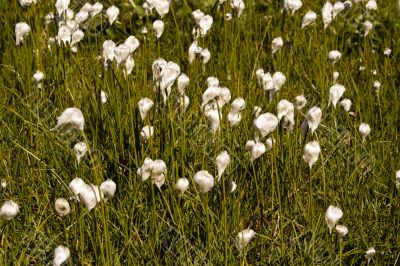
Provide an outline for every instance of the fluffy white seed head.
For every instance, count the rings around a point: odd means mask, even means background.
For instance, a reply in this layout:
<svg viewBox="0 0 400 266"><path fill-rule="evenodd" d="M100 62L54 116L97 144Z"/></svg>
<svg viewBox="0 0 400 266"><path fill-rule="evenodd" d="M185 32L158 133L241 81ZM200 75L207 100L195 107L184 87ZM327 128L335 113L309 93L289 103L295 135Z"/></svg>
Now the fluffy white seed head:
<svg viewBox="0 0 400 266"><path fill-rule="evenodd" d="M333 64L334 64L339 61L341 57L341 53L340 52L336 50L333 50L329 52L328 56L332 63Z"/></svg>
<svg viewBox="0 0 400 266"><path fill-rule="evenodd" d="M69 259L70 255L70 251L67 247L60 245L54 251L54 253L53 266L60 266L62 265Z"/></svg>
<svg viewBox="0 0 400 266"><path fill-rule="evenodd" d="M57 215L59 215L61 217L68 215L71 211L70 205L68 201L66 199L62 198L57 198L55 202L55 208Z"/></svg>
<svg viewBox="0 0 400 266"><path fill-rule="evenodd" d="M197 172L194 177L194 181L197 188L201 194L204 194L210 191L214 185L214 179L212 175L207 171L206 170L202 170L198 172Z"/></svg>
<svg viewBox="0 0 400 266"><path fill-rule="evenodd" d="M154 134L154 127L149 125L145 125L141 130L139 138L142 143L145 143L151 139Z"/></svg>
<svg viewBox="0 0 400 266"><path fill-rule="evenodd" d="M109 22L110 24L111 26L117 18L119 14L120 11L119 10L116 6L112 6L110 7L106 10L106 14Z"/></svg>
<svg viewBox="0 0 400 266"><path fill-rule="evenodd" d="M305 145L304 151L303 158L308 164L311 170L312 167L318 159L318 157L321 151L319 143L316 141L312 141Z"/></svg>
<svg viewBox="0 0 400 266"><path fill-rule="evenodd" d="M116 183L110 179L105 180L100 186L100 189L103 195L104 195L103 199L106 201L114 197L114 195L116 191Z"/></svg>
<svg viewBox="0 0 400 266"><path fill-rule="evenodd" d="M189 185L189 180L186 178L179 178L176 183L175 188L179 191L181 196L183 196L184 192L188 189Z"/></svg>
<svg viewBox="0 0 400 266"><path fill-rule="evenodd" d="M332 206L329 206L325 214L325 220L329 228L330 233L331 235L332 230L335 226L338 221L343 217L343 213L341 209L337 207L330 205Z"/></svg>
<svg viewBox="0 0 400 266"><path fill-rule="evenodd" d="M343 238L346 234L347 236L348 230L348 228L346 226L342 225L338 225L335 227L337 234L338 232L339 237Z"/></svg>
<svg viewBox="0 0 400 266"><path fill-rule="evenodd" d="M282 38L280 37L276 37L278 38L274 38L271 45L272 49L272 53L274 54L275 53L281 49L284 43Z"/></svg>
<svg viewBox="0 0 400 266"><path fill-rule="evenodd" d="M27 23L23 22L20 22L15 25L15 31L16 45L18 45L22 44L25 38L29 33L30 31L30 27Z"/></svg>
<svg viewBox="0 0 400 266"><path fill-rule="evenodd" d="M337 103L340 99L345 91L345 87L343 85L337 84L335 84L330 88L329 93L329 104L332 103L335 109Z"/></svg>
<svg viewBox="0 0 400 266"><path fill-rule="evenodd" d="M333 7L332 5L328 0L323 7L321 11L322 15L322 17L324 25L324 29L326 29L331 23L333 19Z"/></svg>
<svg viewBox="0 0 400 266"><path fill-rule="evenodd" d="M238 233L235 239L236 244L239 250L241 250L250 243L250 241L254 238L256 234L255 231L254 231L250 229L246 229Z"/></svg>
<svg viewBox="0 0 400 266"><path fill-rule="evenodd" d="M18 204L11 200L7 200L9 201L5 201L0 209L0 218L4 219L5 220L10 220L14 218L19 212L19 208Z"/></svg>
<svg viewBox="0 0 400 266"><path fill-rule="evenodd" d="M302 20L302 28L304 28L312 24L316 21L317 17L317 14L311 10L307 12L304 16Z"/></svg>
<svg viewBox="0 0 400 266"><path fill-rule="evenodd" d="M144 98L142 98L138 103L139 110L142 121L144 120L147 115L147 114L151 109L154 105L154 102L150 99L146 97Z"/></svg>
<svg viewBox="0 0 400 266"><path fill-rule="evenodd" d="M372 247L368 248L368 249L365 254L365 257L368 261L375 255L376 251L374 248L375 247Z"/></svg>
<svg viewBox="0 0 400 266"><path fill-rule="evenodd" d="M361 123L359 127L359 132L363 139L363 141L364 141L366 137L370 134L371 129L369 125L365 123Z"/></svg>
<svg viewBox="0 0 400 266"><path fill-rule="evenodd" d="M312 134L316 130L320 123L322 118L322 111L319 107L315 106L308 111L307 118L307 122L308 126L311 130Z"/></svg>
<svg viewBox="0 0 400 266"><path fill-rule="evenodd" d="M230 162L230 157L227 151L222 151L216 158L216 163L218 172L218 176L217 181L220 181L221 178L223 173Z"/></svg>
<svg viewBox="0 0 400 266"><path fill-rule="evenodd" d="M295 107L297 110L301 110L302 109L306 106L307 102L307 99L303 96L305 95L298 95L297 97L296 95L295 102Z"/></svg>
<svg viewBox="0 0 400 266"><path fill-rule="evenodd" d="M262 139L275 130L278 124L278 118L274 115L270 113L266 113L262 114L256 118L255 118L253 122L256 133L256 139L258 138Z"/></svg>
<svg viewBox="0 0 400 266"><path fill-rule="evenodd" d="M153 27L155 34L155 35L158 40L161 36L164 30L165 25L163 21L161 20L157 20L153 22Z"/></svg>
<svg viewBox="0 0 400 266"><path fill-rule="evenodd" d="M56 119L58 120L57 124L51 131L55 130L59 132L60 134L64 134L68 133L73 130L83 131L84 125L84 118L82 112L77 108L68 108Z"/></svg>
<svg viewBox="0 0 400 266"><path fill-rule="evenodd" d="M351 100L346 98L347 99L343 99L340 103L340 104L343 108L345 112L349 112L351 108L352 104Z"/></svg>

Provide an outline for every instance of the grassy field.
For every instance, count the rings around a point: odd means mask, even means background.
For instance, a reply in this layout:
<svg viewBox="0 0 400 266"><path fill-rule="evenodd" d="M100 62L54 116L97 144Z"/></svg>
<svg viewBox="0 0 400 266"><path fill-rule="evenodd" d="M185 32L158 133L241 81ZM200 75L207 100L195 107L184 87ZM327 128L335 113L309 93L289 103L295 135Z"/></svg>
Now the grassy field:
<svg viewBox="0 0 400 266"><path fill-rule="evenodd" d="M282 1L248 0L240 17L232 9L229 1L219 6L217 1L172 1L168 13L162 19L166 29L157 41L152 25L160 17L155 10L146 16L142 1L102 1L104 11L80 24L85 38L75 45L77 52L62 43L48 46L48 38L57 36L58 24L53 20L47 26L44 17L50 12L56 12L55 1L43 1L24 7L15 1L0 1L0 180L0 206L10 199L19 205L19 213L11 220L0 219L0 265L52 265L55 248L60 245L68 247L71 253L67 265L365 265L395 265L400 263L400 197L396 185L396 171L400 169L400 68L400 8L395 0L379 1L377 11L368 11L364 0L339 13L325 31L320 10L326 1L303 0L303 6L293 14L282 12ZM304 95L308 103L302 110L294 110L294 129L289 133L282 123L261 142L270 137L274 140L272 148L253 161L244 146L255 137L253 106L260 106L263 111L277 115L277 104L284 99L294 103L297 95ZM186 112L179 105L176 81L166 104L154 79L152 64L159 57L177 63L190 80L185 92L191 101ZM82 203L71 200L72 193L68 186L75 177L99 186L107 179L113 180L117 187L114 198L99 203L89 212ZM230 89L231 101L221 108L219 129L213 134L202 106L202 96L210 76L218 77L220 86ZM110 40L121 45L132 34L141 42L132 55L135 65L131 74L125 76L123 67L113 62L108 68L104 66L103 41ZM194 39L191 33L196 23L190 13L199 8L214 19L211 29L196 41L211 52L211 58L205 65L199 55L189 65L188 50ZM84 130L61 134L53 130L61 113L68 107L80 108L85 120ZM160 189L149 180L143 182L137 172L147 157L164 161L166 166L165 183ZM257 80L256 70L261 68L272 74L279 71L285 75L286 81L270 102ZM335 70L340 74L336 82L346 87L343 96L353 102L349 113L338 103L335 109L328 99ZM330 205L339 207L344 213L338 224L348 227L348 234L340 238L334 229L330 235L324 214ZM302 135L301 125L314 105L322 108L322 120L315 132ZM202 195L193 180L199 170L207 170L215 179L214 188ZM230 126L228 116L232 101L241 96L246 102L241 121L237 126ZM316 140L322 149L312 169L303 158L305 144ZM72 212L64 217L58 216L54 206L57 197L68 199ZM238 248L237 234L245 229L252 229L257 234L243 249ZM230 161L219 182L216 158L223 150L228 152ZM22 44L16 45L15 24L25 22L31 27ZM137 104L144 96L155 102L143 122ZM85 142L89 149L79 165L73 148L77 142ZM302 29L302 18L310 9L317 13L316 22ZM111 26L107 19L106 8L116 5L120 11L117 19ZM154 135L146 142L140 140L141 129L147 125L154 126ZM182 197L175 187L178 178L188 178L189 187ZM271 41L280 35L284 43L278 52L272 54ZM359 131L360 123L368 123L371 131L364 141ZM341 59L333 64L327 55L333 50L341 51ZM77 13L86 2L72 0L69 8ZM45 75L40 89L33 76L39 69ZM369 247L374 247L377 253L369 260L364 256ZM368 20L374 25L366 37L363 23ZM229 193L230 181L237 182L236 191ZM107 95L107 101L102 103L101 90ZM375 81L382 83L378 92L374 85ZM383 54L386 47L391 49L390 55ZM226 19L227 12L232 12L232 20Z"/></svg>

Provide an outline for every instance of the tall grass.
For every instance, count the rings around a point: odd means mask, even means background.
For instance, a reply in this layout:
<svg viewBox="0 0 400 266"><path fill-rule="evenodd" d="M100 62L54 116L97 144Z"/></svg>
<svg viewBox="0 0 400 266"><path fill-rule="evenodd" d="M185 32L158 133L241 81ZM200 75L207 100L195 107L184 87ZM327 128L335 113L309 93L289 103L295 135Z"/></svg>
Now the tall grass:
<svg viewBox="0 0 400 266"><path fill-rule="evenodd" d="M189 65L186 52L192 41L190 32L195 23L189 14L200 4L185 1L171 4L172 8L164 19L165 31L157 42L150 27L155 18L146 16L127 2L104 1L106 9L112 2L122 10L117 22L109 27L104 16L89 24L77 54L62 46L47 47L47 38L55 35L55 27L45 27L43 18L49 11L55 11L54 4L43 1L22 9L16 1L1 1L0 6L0 131L1 177L7 181L7 187L0 190L0 203L11 198L20 205L21 213L11 222L0 221L0 265L39 265L51 262L54 248L61 244L69 247L71 254L70 264L123 265L209 264L220 265L272 264L277 265L334 265L366 265L365 252L372 245L377 251L371 262L376 265L395 265L399 260L400 198L394 184L395 173L399 168L400 127L399 80L399 12L393 1L379 1L379 11L369 16L361 6L339 15L325 32L319 13L324 1L303 1L303 7L292 16L282 12L278 1L248 1L242 17L226 22L223 11L230 11L229 5L202 8L215 19L212 29L198 44L211 51L211 60L204 67L200 59ZM276 106L280 99L292 100L301 93L309 100L306 108L295 114L296 126L290 134L279 128L272 135L276 142L273 149L252 163L244 149L246 141L254 137L252 109L257 104L266 112L276 113ZM246 101L242 122L236 127L230 127L226 118L229 108L224 107L221 128L214 137L201 110L201 98L209 76L218 77L221 84L231 89L232 98L243 97ZM67 184L76 176L98 185L109 177L117 183L117 193L113 199L89 212L73 202L71 215L61 218L56 215L54 204L55 198L72 196ZM184 114L174 104L174 93L165 106L152 81L151 63L159 57L176 62L191 79L186 91L192 102ZM133 57L136 63L134 72L126 78L115 65L106 71L101 57L103 40L111 39L117 43L123 42L129 35L134 35L142 42ZM208 194L200 195L193 184L193 174L203 169L216 176L215 158L224 149L231 155L231 162L219 183ZM149 182L142 183L136 172L146 157L164 159L168 168L166 183L160 190ZM66 107L81 108L85 118L85 130L62 136L48 130L54 127L57 118ZM255 70L261 67L270 72L282 71L288 81L270 104L256 80ZM341 72L338 82L347 87L344 97L352 100L355 117L343 112L340 106L328 108L329 90L334 70ZM330 235L323 215L329 205L340 206L345 215L340 222L350 229L342 244L336 235ZM306 111L314 105L322 107L323 119L315 134L302 138L299 130ZM304 143L317 139L323 150L312 171L302 159ZM248 227L257 232L255 239L240 253L235 244L235 235ZM14 25L25 20L31 27L31 32L23 45L15 46ZM156 104L142 123L136 103L144 97L150 97ZM74 143L85 141L89 147L88 157L78 165L73 150ZM301 31L301 18L310 8L319 14L316 24ZM147 144L139 142L140 129L147 124L155 126L155 135ZM182 177L190 179L190 188L182 198L174 188L176 180ZM368 123L373 130L363 143L357 129L362 121ZM363 38L362 23L367 16L375 24L371 34ZM280 51L272 55L270 44L279 35L286 43ZM45 74L42 90L36 87L31 76L39 69ZM342 52L342 59L334 65L329 62L328 52L335 49ZM233 180L238 184L237 190L232 195L225 192L229 181ZM376 79L383 83L379 95L375 95L372 85ZM108 94L107 103L101 104L100 90ZM393 50L388 58L382 53L387 46ZM140 33L143 25L149 29L147 36ZM76 11L84 4L77 3Z"/></svg>

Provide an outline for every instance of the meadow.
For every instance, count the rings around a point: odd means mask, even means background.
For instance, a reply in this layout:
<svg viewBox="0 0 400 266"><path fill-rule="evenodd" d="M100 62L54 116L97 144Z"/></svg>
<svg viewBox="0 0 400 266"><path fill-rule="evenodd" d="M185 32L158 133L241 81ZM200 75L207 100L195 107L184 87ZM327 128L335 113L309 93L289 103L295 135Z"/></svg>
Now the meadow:
<svg viewBox="0 0 400 266"><path fill-rule="evenodd" d="M136 0L89 2L77 0L40 1L29 0L3 1L0 5L0 265L396 265L400 263L400 90L400 2L393 0L329 2L322 0L204 0Z"/></svg>

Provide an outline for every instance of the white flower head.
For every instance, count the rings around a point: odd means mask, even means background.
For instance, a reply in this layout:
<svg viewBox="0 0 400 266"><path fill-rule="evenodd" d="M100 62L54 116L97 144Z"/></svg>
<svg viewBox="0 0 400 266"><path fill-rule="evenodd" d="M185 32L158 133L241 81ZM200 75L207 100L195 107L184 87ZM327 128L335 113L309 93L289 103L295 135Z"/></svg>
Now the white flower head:
<svg viewBox="0 0 400 266"><path fill-rule="evenodd" d="M347 99L343 99L340 103L340 104L343 108L345 112L349 112L351 108L352 104L351 100L346 98Z"/></svg>
<svg viewBox="0 0 400 266"><path fill-rule="evenodd" d="M396 171L395 185L398 190L400 189L400 170Z"/></svg>
<svg viewBox="0 0 400 266"><path fill-rule="evenodd" d="M25 37L28 36L28 35L30 31L30 27L27 23L23 22L20 22L15 25L15 31L16 45L19 45L23 43Z"/></svg>
<svg viewBox="0 0 400 266"><path fill-rule="evenodd" d="M262 139L275 130L279 122L277 117L274 115L270 113L264 113L254 119L253 123L255 128L256 134L256 139L258 138Z"/></svg>
<svg viewBox="0 0 400 266"><path fill-rule="evenodd" d="M308 111L307 118L307 122L308 126L311 130L312 134L316 130L319 125L321 121L322 115L322 111L319 107L315 106Z"/></svg>
<svg viewBox="0 0 400 266"><path fill-rule="evenodd" d="M392 52L390 48L385 48L384 51L384 55L386 56L390 56L391 52Z"/></svg>
<svg viewBox="0 0 400 266"><path fill-rule="evenodd" d="M333 19L341 12L345 9L345 6L343 2L339 1L338 1L333 5L332 16L333 14Z"/></svg>
<svg viewBox="0 0 400 266"><path fill-rule="evenodd" d="M105 180L100 186L100 189L105 198L102 198L106 201L114 196L116 189L116 183L110 179Z"/></svg>
<svg viewBox="0 0 400 266"><path fill-rule="evenodd" d="M302 3L301 0L284 0L283 6L284 4L284 10L290 11L292 15L299 9L302 7Z"/></svg>
<svg viewBox="0 0 400 266"><path fill-rule="evenodd" d="M364 34L364 36L366 36L370 33L373 28L373 26L372 22L371 22L367 20L367 22L366 20L363 24Z"/></svg>
<svg viewBox="0 0 400 266"><path fill-rule="evenodd" d="M103 55L105 62L105 66L109 65L114 59L115 55L114 50L115 52L116 45L113 41L109 40L105 40L107 41L104 41L102 47L103 45Z"/></svg>
<svg viewBox="0 0 400 266"><path fill-rule="evenodd" d="M98 186L90 184L84 184L81 189L78 195L79 200L85 207L89 212L95 207L102 197L100 194Z"/></svg>
<svg viewBox="0 0 400 266"><path fill-rule="evenodd" d="M276 37L278 38L274 38L271 45L272 49L272 53L274 54L275 53L281 49L284 43L282 38L280 37Z"/></svg>
<svg viewBox="0 0 400 266"><path fill-rule="evenodd" d="M140 43L138 39L134 36L129 36L125 41L124 43L129 46L129 53L132 53L139 47Z"/></svg>
<svg viewBox="0 0 400 266"><path fill-rule="evenodd" d="M150 158L146 157L143 164L137 171L137 173L141 178L143 182L147 180L151 175L151 173L153 169L153 163L154 161Z"/></svg>
<svg viewBox="0 0 400 266"><path fill-rule="evenodd" d="M294 118L294 105L290 102L284 99L280 101L277 106L277 117L280 122L284 117L288 123L289 123L286 128L290 130L292 129L295 123Z"/></svg>
<svg viewBox="0 0 400 266"><path fill-rule="evenodd" d="M256 140L248 140L246 144L245 149L250 152L250 158L251 162L252 162L257 159L264 154L267 150L265 144L260 141Z"/></svg>
<svg viewBox="0 0 400 266"><path fill-rule="evenodd" d="M250 229L246 229L238 233L235 239L236 244L239 250L241 250L250 243L250 241L254 238L256 234L255 231L254 231Z"/></svg>
<svg viewBox="0 0 400 266"><path fill-rule="evenodd" d="M193 18L194 19L196 24L199 24L201 19L206 15L199 9L196 10L191 13L191 14Z"/></svg>
<svg viewBox="0 0 400 266"><path fill-rule="evenodd" d="M207 48L203 49L200 53L200 55L203 59L203 63L204 65L207 64L211 57L211 55L210 51Z"/></svg>
<svg viewBox="0 0 400 266"><path fill-rule="evenodd" d="M238 18L241 16L245 8L245 4L243 0L232 0L230 1L231 7L235 12L236 13Z"/></svg>
<svg viewBox="0 0 400 266"><path fill-rule="evenodd" d="M158 40L161 36L164 30L165 25L163 21L161 20L157 20L153 22L153 27L155 34L155 35Z"/></svg>
<svg viewBox="0 0 400 266"><path fill-rule="evenodd" d="M0 187L4 189L7 187L7 181L5 179L1 179L0 182Z"/></svg>
<svg viewBox="0 0 400 266"><path fill-rule="evenodd" d="M82 112L77 108L68 108L56 119L58 120L57 124L51 131L55 130L59 132L62 134L68 133L73 130L83 131L84 127L84 118Z"/></svg>
<svg viewBox="0 0 400 266"><path fill-rule="evenodd" d="M337 83L336 82L340 75L339 72L335 71L333 74L333 83Z"/></svg>
<svg viewBox="0 0 400 266"><path fill-rule="evenodd" d="M311 170L312 167L318 159L319 153L320 155L321 149L319 143L316 141L312 141L305 145L303 158L308 164Z"/></svg>
<svg viewBox="0 0 400 266"><path fill-rule="evenodd" d="M110 24L111 26L117 18L119 14L120 11L119 10L116 6L112 6L110 7L106 10L106 14L109 22Z"/></svg>
<svg viewBox="0 0 400 266"><path fill-rule="evenodd" d="M141 142L144 143L150 140L154 134L154 127L149 125L147 127L147 125L142 128L140 133L140 137L139 137Z"/></svg>
<svg viewBox="0 0 400 266"><path fill-rule="evenodd" d="M334 64L339 61L341 57L341 53L340 52L336 50L333 50L329 52L328 56L332 63L333 64Z"/></svg>
<svg viewBox="0 0 400 266"><path fill-rule="evenodd" d="M70 250L66 247L61 245L57 247L54 252L53 266L60 266L64 264L70 257Z"/></svg>
<svg viewBox="0 0 400 266"><path fill-rule="evenodd" d="M88 12L84 10L80 10L75 16L75 19L74 19L77 24L81 24L86 21L89 17L89 13Z"/></svg>
<svg viewBox="0 0 400 266"><path fill-rule="evenodd" d="M74 144L74 149L77 159L79 165L80 162L84 157L87 151L87 147L86 143L82 142L81 142Z"/></svg>
<svg viewBox="0 0 400 266"><path fill-rule="evenodd" d="M304 28L312 24L316 21L317 17L317 14L311 10L307 12L304 16L302 20L302 28Z"/></svg>
<svg viewBox="0 0 400 266"><path fill-rule="evenodd" d="M57 41L60 46L61 42L65 45L66 45L71 43L71 33L72 35L71 29L70 27L66 25L62 25L58 30L57 37Z"/></svg>
<svg viewBox="0 0 400 266"><path fill-rule="evenodd" d="M201 170L194 175L194 181L197 188L201 194L204 194L210 191L214 185L214 179L212 175L207 171L205 170Z"/></svg>
<svg viewBox="0 0 400 266"><path fill-rule="evenodd" d="M333 7L332 5L328 0L323 7L321 11L322 13L322 17L324 25L324 29L326 29L331 23L333 19Z"/></svg>
<svg viewBox="0 0 400 266"><path fill-rule="evenodd" d="M366 5L367 12L368 11L376 11L378 9L376 0L369 0Z"/></svg>
<svg viewBox="0 0 400 266"><path fill-rule="evenodd" d="M363 139L363 141L364 141L366 137L370 134L371 129L369 125L365 123L361 123L359 127L359 132L361 135Z"/></svg>
<svg viewBox="0 0 400 266"><path fill-rule="evenodd" d="M169 11L170 1L166 0L158 0L154 2L154 6L157 12L161 18L166 15ZM148 2L150 2L149 0Z"/></svg>
<svg viewBox="0 0 400 266"><path fill-rule="evenodd" d="M124 73L125 78L132 73L133 69L135 66L135 62L131 55L128 55L127 59L125 61L123 73Z"/></svg>
<svg viewBox="0 0 400 266"><path fill-rule="evenodd" d="M375 255L376 251L374 248L375 247L372 247L368 248L368 249L365 254L365 257L368 261Z"/></svg>
<svg viewBox="0 0 400 266"><path fill-rule="evenodd" d="M296 95L295 102L295 108L298 110L300 110L304 108L307 103L307 101L305 97L303 96L305 95L298 95L297 97Z"/></svg>
<svg viewBox="0 0 400 266"><path fill-rule="evenodd" d="M142 121L144 120L147 115L147 114L151 109L154 105L154 103L151 99L144 97L146 98L143 98L138 102L139 110L141 117Z"/></svg>
<svg viewBox="0 0 400 266"><path fill-rule="evenodd" d="M170 61L162 68L160 75L161 75L160 88L161 93L163 97L163 101L165 104L171 92L171 88L175 81L181 73L179 65L174 62Z"/></svg>
<svg viewBox="0 0 400 266"><path fill-rule="evenodd" d="M217 181L220 181L221 178L223 173L230 162L230 157L227 151L222 151L216 158L216 163L218 172L218 176Z"/></svg>
<svg viewBox="0 0 400 266"><path fill-rule="evenodd" d="M103 5L99 2L96 2L96 3L92 5L92 8L90 12L90 15L93 17L100 13L103 9Z"/></svg>
<svg viewBox="0 0 400 266"><path fill-rule="evenodd" d="M61 217L68 215L71 211L70 205L68 201L66 199L62 198L57 198L55 202L55 209L58 215Z"/></svg>
<svg viewBox="0 0 400 266"><path fill-rule="evenodd" d="M157 186L160 189L165 182L165 175L167 171L167 167L164 161L159 159L155 160L154 160L152 164L151 178L151 182Z"/></svg>
<svg viewBox="0 0 400 266"><path fill-rule="evenodd" d="M38 70L38 72L37 70L33 76L34 80L37 82L38 88L42 88L42 80L44 79L44 75L43 72L42 72Z"/></svg>
<svg viewBox="0 0 400 266"><path fill-rule="evenodd" d="M205 109L204 113L209 123L211 129L214 134L217 132L220 126L220 120L222 115L220 111L218 109L211 106L207 104Z"/></svg>
<svg viewBox="0 0 400 266"><path fill-rule="evenodd" d="M64 13L68 8L70 3L70 0L57 0L55 6L57 10L58 15L61 16L63 12Z"/></svg>
<svg viewBox="0 0 400 266"><path fill-rule="evenodd" d="M345 87L343 85L337 84L335 84L330 88L329 93L329 104L332 103L335 109L337 103L340 99L345 91Z"/></svg>
<svg viewBox="0 0 400 266"><path fill-rule="evenodd" d="M175 188L179 191L181 196L183 196L184 192L188 189L189 185L189 180L186 178L179 178L176 183Z"/></svg>
<svg viewBox="0 0 400 266"><path fill-rule="evenodd" d="M205 15L207 16L202 17L199 22L198 24L200 31L200 36L203 37L204 37L211 28L211 27L213 23L213 18L209 15Z"/></svg>
<svg viewBox="0 0 400 266"><path fill-rule="evenodd" d="M125 62L127 59L130 53L130 46L127 44L124 43L119 45L114 49L114 57L118 65Z"/></svg>
<svg viewBox="0 0 400 266"><path fill-rule="evenodd" d="M181 73L178 78L177 81L177 89L179 94L181 95L185 93L185 90L186 88L189 84L190 80L188 76L186 74L182 73Z"/></svg>
<svg viewBox="0 0 400 266"><path fill-rule="evenodd" d="M102 90L101 91L100 95L101 101L103 104L107 102L107 97L108 97L107 93Z"/></svg>
<svg viewBox="0 0 400 266"><path fill-rule="evenodd" d="M197 40L193 41L189 48L188 52L188 56L189 64L192 64L193 60L195 59L196 55L201 53L203 49L199 46Z"/></svg>
<svg viewBox="0 0 400 266"><path fill-rule="evenodd" d="M330 234L332 233L332 230L335 226L338 221L343 217L343 213L341 209L337 207L330 205L332 206L329 206L325 214L325 220L329 228Z"/></svg>
<svg viewBox="0 0 400 266"><path fill-rule="evenodd" d="M81 178L77 177L76 177L69 183L69 187L72 192L76 198L77 198L79 194L83 189L84 191L85 183Z"/></svg>
<svg viewBox="0 0 400 266"><path fill-rule="evenodd" d="M74 46L74 45L82 40L84 36L84 34L82 30L77 30L72 33L70 46Z"/></svg>
<svg viewBox="0 0 400 266"><path fill-rule="evenodd" d="M18 204L11 200L7 200L9 201L5 201L0 209L0 218L4 219L5 220L10 220L14 218L19 212L19 208Z"/></svg>
<svg viewBox="0 0 400 266"><path fill-rule="evenodd" d="M346 226L342 225L338 225L335 227L337 234L338 232L339 237L343 238L346 234L347 236L348 230L348 228Z"/></svg>

